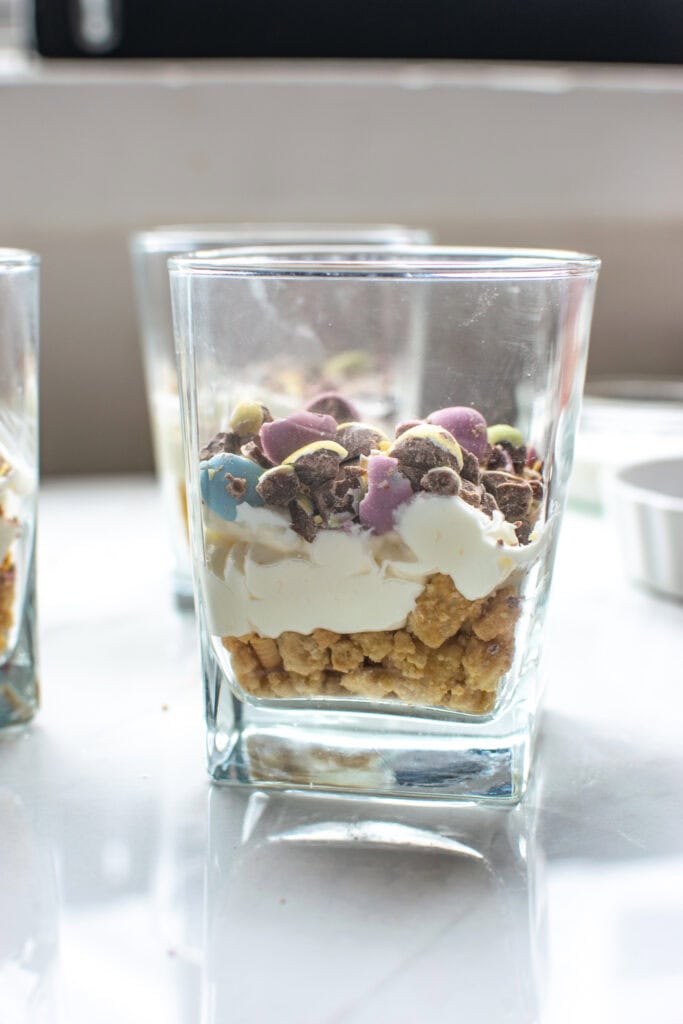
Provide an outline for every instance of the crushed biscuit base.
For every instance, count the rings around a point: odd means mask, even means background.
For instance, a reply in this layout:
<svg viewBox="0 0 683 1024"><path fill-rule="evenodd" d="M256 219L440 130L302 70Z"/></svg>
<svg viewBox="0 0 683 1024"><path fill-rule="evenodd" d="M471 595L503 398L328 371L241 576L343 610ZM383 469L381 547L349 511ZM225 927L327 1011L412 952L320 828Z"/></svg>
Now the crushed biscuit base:
<svg viewBox="0 0 683 1024"><path fill-rule="evenodd" d="M8 635L14 623L14 609L16 574L16 570L9 552L0 566L0 654L6 650L8 642Z"/></svg>
<svg viewBox="0 0 683 1024"><path fill-rule="evenodd" d="M408 704L430 705L475 714L485 714L493 709L499 683L512 664L514 632L519 613L518 588L506 585L487 598L468 602L456 589L449 575L437 574L429 578L404 629L346 634L318 628L308 635L287 631L274 640L253 633L240 637L222 637L222 643L232 656L232 667L241 686L252 695L263 698L357 696L369 699L393 699Z"/></svg>
<svg viewBox="0 0 683 1024"><path fill-rule="evenodd" d="M178 483L178 497L182 519L188 539L189 541L189 516L187 494L186 486L184 481Z"/></svg>

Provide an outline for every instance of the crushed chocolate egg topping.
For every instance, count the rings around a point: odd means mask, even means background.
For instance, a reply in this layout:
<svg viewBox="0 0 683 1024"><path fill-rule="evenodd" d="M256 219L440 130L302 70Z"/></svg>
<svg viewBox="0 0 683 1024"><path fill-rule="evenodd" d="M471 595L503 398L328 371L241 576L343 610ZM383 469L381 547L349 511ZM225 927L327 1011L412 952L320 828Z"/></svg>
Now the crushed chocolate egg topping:
<svg viewBox="0 0 683 1024"><path fill-rule="evenodd" d="M203 499L222 518L235 519L237 505L245 502L289 512L293 530L310 542L320 529L339 529L355 522L379 534L391 530L395 511L418 492L456 497L490 516L498 510L515 529L519 542L527 545L540 512L544 492L542 460L516 427L505 424L487 425L483 415L468 407L453 407L437 410L424 419L405 420L397 425L393 442L378 428L359 419L357 410L343 395L327 391L311 401L307 408L283 418L274 418L266 406L256 401L238 403L226 431L217 434L200 451Z"/></svg>

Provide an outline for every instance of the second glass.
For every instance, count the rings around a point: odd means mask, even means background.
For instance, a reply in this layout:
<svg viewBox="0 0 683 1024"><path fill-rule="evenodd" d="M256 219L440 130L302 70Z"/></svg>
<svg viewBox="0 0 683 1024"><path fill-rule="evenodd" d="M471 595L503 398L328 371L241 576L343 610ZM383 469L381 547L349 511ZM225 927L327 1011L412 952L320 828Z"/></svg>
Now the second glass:
<svg viewBox="0 0 683 1024"><path fill-rule="evenodd" d="M31 720L40 702L36 656L35 592L35 546L38 475L38 366L39 258L24 250L0 249L0 727L22 725Z"/></svg>

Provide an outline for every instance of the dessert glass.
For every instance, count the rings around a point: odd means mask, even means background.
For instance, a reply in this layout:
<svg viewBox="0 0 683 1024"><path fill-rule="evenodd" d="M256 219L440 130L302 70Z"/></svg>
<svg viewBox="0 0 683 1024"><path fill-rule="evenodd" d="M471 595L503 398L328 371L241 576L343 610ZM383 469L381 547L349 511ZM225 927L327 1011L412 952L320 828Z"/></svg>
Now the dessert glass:
<svg viewBox="0 0 683 1024"><path fill-rule="evenodd" d="M539 663L545 605L571 461L599 260L578 253L414 248L394 249L268 247L178 257L169 261L179 362L194 575L202 648L210 773L219 782L513 802L521 797L528 775L540 694Z"/></svg>
<svg viewBox="0 0 683 1024"><path fill-rule="evenodd" d="M179 225L156 228L133 235L129 243L137 300L139 331L141 340L155 461L167 534L173 562L173 583L176 602L180 608L192 608L192 575L188 542L188 519L174 341L167 264L168 258L176 254L223 247L288 243L296 244L349 243L365 245L416 244L429 241L429 234L422 230L392 225L316 224L262 224L203 225Z"/></svg>
<svg viewBox="0 0 683 1024"><path fill-rule="evenodd" d="M30 721L38 707L39 699L36 659L35 610L35 541L38 441L37 351L38 339L39 261L37 256L21 250L0 249L0 727L20 725Z"/></svg>

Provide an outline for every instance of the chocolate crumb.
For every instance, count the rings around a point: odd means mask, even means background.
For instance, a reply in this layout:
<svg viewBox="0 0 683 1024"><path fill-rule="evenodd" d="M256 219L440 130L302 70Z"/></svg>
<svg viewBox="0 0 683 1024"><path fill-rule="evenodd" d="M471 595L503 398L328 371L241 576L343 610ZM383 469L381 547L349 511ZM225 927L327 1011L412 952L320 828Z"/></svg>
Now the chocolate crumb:
<svg viewBox="0 0 683 1024"><path fill-rule="evenodd" d="M335 440L347 450L349 459L362 455L370 455L371 451L378 448L381 442L387 440L381 432L368 425L360 423L350 423L338 428Z"/></svg>
<svg viewBox="0 0 683 1024"><path fill-rule="evenodd" d="M525 544L529 543L530 536L532 529L532 523L527 519L517 521L514 525L518 540L520 544Z"/></svg>
<svg viewBox="0 0 683 1024"><path fill-rule="evenodd" d="M359 467L343 465L335 478L326 482L311 493L322 518L327 522L332 516L336 519L340 516L348 520L357 514L359 504L363 496L362 473Z"/></svg>
<svg viewBox="0 0 683 1024"><path fill-rule="evenodd" d="M462 448L463 461L463 465L460 471L461 478L469 481L474 484L479 484L481 481L481 472L479 462L475 455L466 449Z"/></svg>
<svg viewBox="0 0 683 1024"><path fill-rule="evenodd" d="M459 496L468 504L476 508L481 508L482 502L483 489L480 485L476 485L462 478Z"/></svg>
<svg viewBox="0 0 683 1024"><path fill-rule="evenodd" d="M294 499L299 491L300 486L297 476L291 467L277 467L272 470L266 471L260 478L256 486L256 490L263 500L266 506L285 507Z"/></svg>
<svg viewBox="0 0 683 1024"><path fill-rule="evenodd" d="M498 443L507 453L511 462L515 473L519 475L523 473L527 458L527 449L526 445L515 446L508 441L503 440Z"/></svg>
<svg viewBox="0 0 683 1024"><path fill-rule="evenodd" d="M487 468L491 471L499 470L512 473L514 468L509 452L500 444L496 444L491 448L487 462Z"/></svg>
<svg viewBox="0 0 683 1024"><path fill-rule="evenodd" d="M531 488L525 480L501 471L488 471L484 473L483 482L486 491L494 496L498 506L507 520L512 523L525 518L528 513L532 495Z"/></svg>
<svg viewBox="0 0 683 1024"><path fill-rule="evenodd" d="M421 478L420 485L422 489L428 492L441 495L457 495L461 487L461 481L459 475L453 469L446 467L432 468Z"/></svg>
<svg viewBox="0 0 683 1024"><path fill-rule="evenodd" d="M241 454L245 457L255 462L265 469L271 468L273 464L265 454L257 438L254 438L241 446Z"/></svg>
<svg viewBox="0 0 683 1024"><path fill-rule="evenodd" d="M330 416L339 423L350 420L355 420L359 414L355 406L340 394L333 392L326 392L319 395L310 402L307 406L307 411Z"/></svg>
<svg viewBox="0 0 683 1024"><path fill-rule="evenodd" d="M313 516L306 512L302 506L298 501L294 500L289 503L288 507L292 522L292 529L309 543L313 541L317 533L317 526Z"/></svg>
<svg viewBox="0 0 683 1024"><path fill-rule="evenodd" d="M225 478L227 482L225 488L226 492L236 499L238 500L244 497L247 489L247 481L243 478L234 476L230 473L226 473Z"/></svg>
<svg viewBox="0 0 683 1024"><path fill-rule="evenodd" d="M438 433L436 438L412 435L406 432L399 437L390 450L390 454L398 460L401 470L403 466L421 468L423 476L430 468L448 467L458 469L458 461L456 455L445 446L438 438ZM440 428L433 427L432 431L436 431ZM454 441L451 437L451 443L455 445ZM443 435L448 436L444 430Z"/></svg>
<svg viewBox="0 0 683 1024"><path fill-rule="evenodd" d="M233 454L239 454L241 445L239 436L233 431L217 433L201 450L199 455L200 461L205 461L217 454L225 452Z"/></svg>
<svg viewBox="0 0 683 1024"><path fill-rule="evenodd" d="M337 474L340 462L340 456L335 451L321 447L314 451L306 452L296 459L292 464L301 483L313 489L318 488L328 480L333 479Z"/></svg>
<svg viewBox="0 0 683 1024"><path fill-rule="evenodd" d="M496 500L493 495L483 489L482 496L482 510L492 516L494 511L499 511L499 507Z"/></svg>

